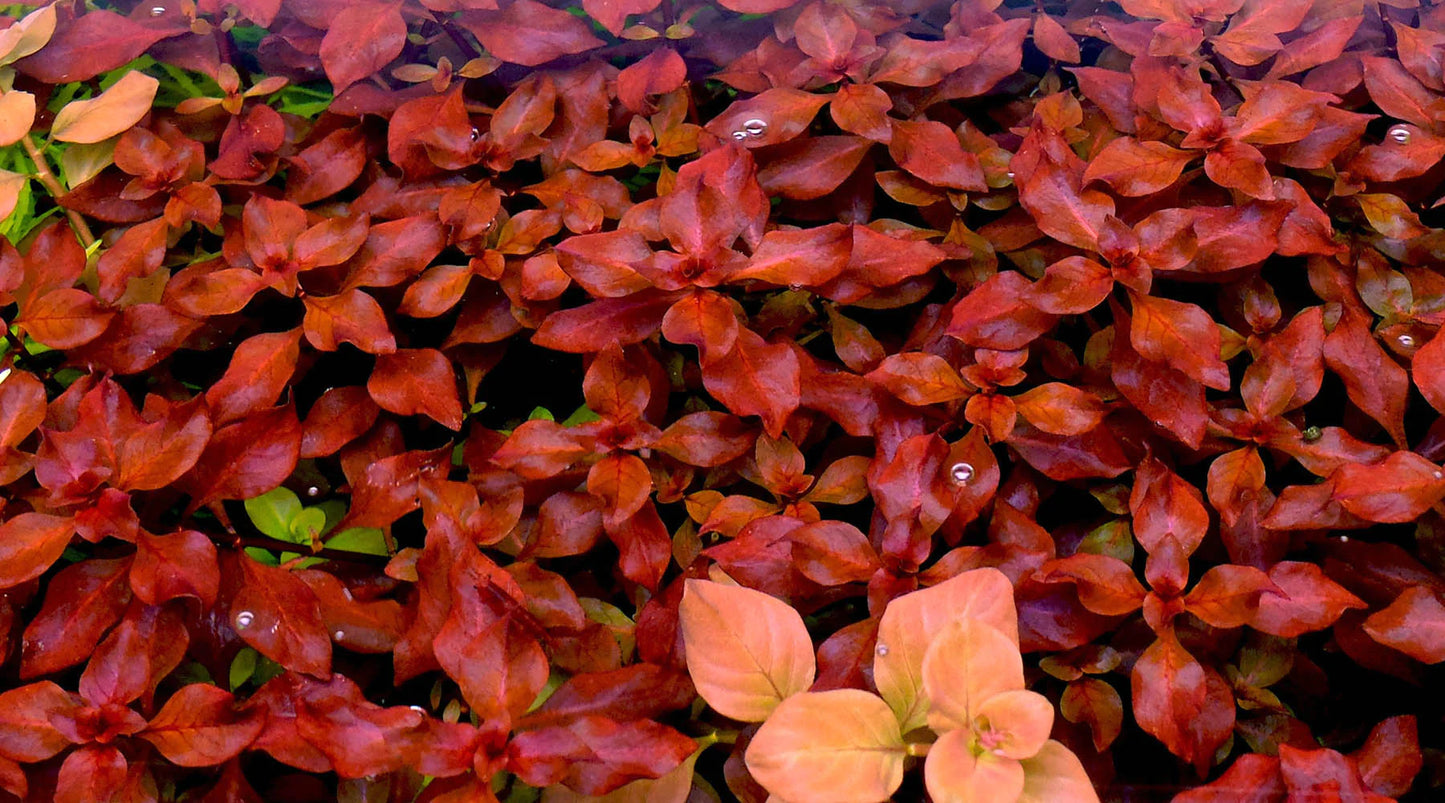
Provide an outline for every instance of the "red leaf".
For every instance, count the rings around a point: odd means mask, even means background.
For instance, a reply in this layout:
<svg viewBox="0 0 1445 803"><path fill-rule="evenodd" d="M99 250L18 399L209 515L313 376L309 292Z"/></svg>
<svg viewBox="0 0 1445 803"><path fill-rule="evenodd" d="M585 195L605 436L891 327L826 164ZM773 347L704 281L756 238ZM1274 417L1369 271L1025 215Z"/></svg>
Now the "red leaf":
<svg viewBox="0 0 1445 803"><path fill-rule="evenodd" d="M300 685L294 700L296 733L323 752L341 778L357 778L394 772L405 764L408 756L415 756L419 770L424 759L411 752L418 747L419 726L427 722L426 716L409 707L383 708L367 700L355 683L339 674L327 684L307 679Z"/></svg>
<svg viewBox="0 0 1445 803"><path fill-rule="evenodd" d="M829 107L832 118L842 130L876 142L888 142L893 135L892 122L887 115L893 104L887 92L874 84L860 84L844 83L834 95Z"/></svg>
<svg viewBox="0 0 1445 803"><path fill-rule="evenodd" d="M571 353L588 353L600 351L610 344L629 345L646 339L656 333L662 325L664 315L678 298L678 294L656 290L646 290L620 298L602 298L579 307L550 313L533 336L532 342L540 347Z"/></svg>
<svg viewBox="0 0 1445 803"><path fill-rule="evenodd" d="M380 355L367 384L367 390L381 408L398 415L426 415L454 432L461 429L463 415L453 365L442 353L434 349L402 349L391 353Z"/></svg>
<svg viewBox="0 0 1445 803"><path fill-rule="evenodd" d="M1403 426L1404 410L1409 388L1409 375L1385 351L1370 331L1363 313L1347 306L1334 330L1325 337L1323 352L1325 364L1343 380L1350 401L1384 427L1399 448L1404 448L1407 441Z"/></svg>
<svg viewBox="0 0 1445 803"><path fill-rule="evenodd" d="M716 359L721 355L729 352L735 347L740 327L733 304L725 295L709 290L694 290L691 294L680 299L668 309L662 321L662 335L673 343L692 345L699 349L705 362Z"/></svg>
<svg viewBox="0 0 1445 803"><path fill-rule="evenodd" d="M367 163L366 139L360 128L342 128L333 131L286 160L289 165L286 188L286 199L298 204L309 204L336 194L347 187L360 176Z"/></svg>
<svg viewBox="0 0 1445 803"><path fill-rule="evenodd" d="M316 596L305 583L290 571L261 564L247 556L240 555L242 585L230 602L230 623L242 640L262 654L289 669L326 679L330 677L332 654L330 634L325 629Z"/></svg>
<svg viewBox="0 0 1445 803"><path fill-rule="evenodd" d="M10 588L38 577L51 567L64 551L76 531L72 518L32 512L26 512L14 516L0 524L0 588Z"/></svg>
<svg viewBox="0 0 1445 803"><path fill-rule="evenodd" d="M260 334L247 339L237 347L226 373L206 391L206 397L214 426L219 426L274 405L289 382L296 367L302 330L298 328L286 332Z"/></svg>
<svg viewBox="0 0 1445 803"><path fill-rule="evenodd" d="M1331 498L1348 512L1365 520L1384 523L1403 523L1416 520L1445 496L1445 475L1438 466L1413 452L1396 451L1381 461L1370 465L1347 463L1339 468L1333 478L1335 488Z"/></svg>
<svg viewBox="0 0 1445 803"><path fill-rule="evenodd" d="M1427 128L1433 128L1435 121L1445 114L1445 106L1437 95L1424 86L1409 73L1397 59L1372 56L1365 56L1360 59L1364 69L1364 84L1372 100L1389 116Z"/></svg>
<svg viewBox="0 0 1445 803"><path fill-rule="evenodd" d="M320 44L319 55L327 76L336 93L380 70L401 54L406 43L407 27L398 5L391 3L365 3L344 7L332 20Z"/></svg>
<svg viewBox="0 0 1445 803"><path fill-rule="evenodd" d="M686 79L687 71L683 60L672 47L663 47L654 50L640 60L624 68L617 76L618 99L629 109L637 113L648 113L652 111L646 100L648 96L671 92L681 86ZM585 0L584 7L614 35L620 32L623 18L629 13L644 13L656 7L658 0L630 0L620 8L615 0ZM647 6L639 11L629 10Z"/></svg>
<svg viewBox="0 0 1445 803"><path fill-rule="evenodd" d="M1331 749L1304 750L1283 743L1279 748L1280 770L1291 799L1300 800L1319 799L1327 797L1342 800L1365 800L1365 793L1357 772L1345 756Z"/></svg>
<svg viewBox="0 0 1445 803"><path fill-rule="evenodd" d="M1235 718L1234 698L1227 684L1214 670L1202 665L1170 635L1154 642L1138 659L1131 674L1133 708L1137 722L1143 729L1163 742L1175 755L1203 769L1212 764L1215 751L1231 733Z"/></svg>
<svg viewBox="0 0 1445 803"><path fill-rule="evenodd" d="M778 230L768 232L744 269L734 276L739 279L754 279L782 286L797 287L821 285L836 277L848 264L852 243L851 230L839 223L824 226L794 231Z"/></svg>
<svg viewBox="0 0 1445 803"><path fill-rule="evenodd" d="M828 102L829 96L807 92L789 87L777 87L765 91L753 97L736 101L706 125L706 130L721 139L740 142L744 147L752 148L783 143L796 137L807 129L818 112Z"/></svg>
<svg viewBox="0 0 1445 803"><path fill-rule="evenodd" d="M1036 581L1049 583L1068 582L1076 586L1080 602L1091 611L1106 616L1124 615L1138 610L1143 603L1146 593L1130 566L1117 558L1087 553L1077 553L1071 557L1046 562L1033 577Z"/></svg>
<svg viewBox="0 0 1445 803"><path fill-rule="evenodd" d="M1184 598L1185 609L1213 627L1225 629L1241 627L1255 619L1261 593L1275 587L1265 572L1253 567L1223 564L1212 567L1204 573L1194 587Z"/></svg>
<svg viewBox="0 0 1445 803"><path fill-rule="evenodd" d="M1045 432L1056 435L1077 435L1092 430L1102 422L1107 411L1100 399L1093 394L1060 382L1050 382L1038 386L1021 395L1014 398L1018 413L1032 425Z"/></svg>
<svg viewBox="0 0 1445 803"><path fill-rule="evenodd" d="M1148 195L1162 190L1177 181L1184 167L1195 157L1195 153L1174 148L1162 142L1137 140L1131 137L1121 137L1110 142L1090 161L1083 178L1085 182L1099 180L1108 184L1120 194L1130 197Z"/></svg>
<svg viewBox="0 0 1445 803"><path fill-rule="evenodd" d="M608 455L593 465L588 474L587 491L603 501L603 524L610 532L637 513L647 501L653 489L653 483L645 463L635 455L614 453Z"/></svg>
<svg viewBox="0 0 1445 803"><path fill-rule="evenodd" d="M1035 309L1028 301L1031 285L1023 274L1013 271L1003 271L993 276L971 291L954 305L946 334L970 345L1001 350L1013 350L1025 347L1053 327L1057 317Z"/></svg>
<svg viewBox="0 0 1445 803"><path fill-rule="evenodd" d="M130 559L121 558L110 560L92 559L73 564L59 571L48 587L42 607L24 630L19 677L25 679L51 673L77 664L89 657L103 636L121 617L133 596L126 580Z"/></svg>
<svg viewBox="0 0 1445 803"><path fill-rule="evenodd" d="M1374 727L1362 747L1351 756L1366 786L1376 794L1392 797L1400 797L1406 795L1423 766L1423 759L1415 717L1407 715L1388 718Z"/></svg>
<svg viewBox="0 0 1445 803"><path fill-rule="evenodd" d="M335 351L341 343L348 342L369 353L386 354L396 350L396 343L380 305L369 295L357 289L350 289L333 296L307 295L304 299L306 311L303 323L306 339L316 348L323 351Z"/></svg>
<svg viewBox="0 0 1445 803"><path fill-rule="evenodd" d="M657 440L653 442L652 447L690 465L709 467L721 465L752 451L756 433L738 417L714 411L703 411L683 416L668 427Z"/></svg>
<svg viewBox="0 0 1445 803"><path fill-rule="evenodd" d="M594 298L620 298L647 288L652 284L637 269L652 260L653 252L643 237L634 230L619 229L615 231L574 236L558 244L556 251L559 266Z"/></svg>
<svg viewBox="0 0 1445 803"><path fill-rule="evenodd" d="M366 389L360 386L345 386L328 389L311 407L302 423L302 438L299 454L303 459L331 455L347 444L366 433L377 419L380 410Z"/></svg>
<svg viewBox="0 0 1445 803"><path fill-rule="evenodd" d="M1255 629L1286 638L1292 638L1304 633L1325 628L1336 621L1346 609L1368 607L1364 602L1341 586L1326 577L1318 567L1312 564L1290 561L1280 561L1269 570L1269 577L1279 591L1270 590L1261 595L1258 610L1250 624Z"/></svg>
<svg viewBox="0 0 1445 803"><path fill-rule="evenodd" d="M1046 13L1040 11L1034 19L1033 36L1035 44L1043 53L1054 60L1069 63L1078 63L1082 57L1079 45L1060 23Z"/></svg>
<svg viewBox="0 0 1445 803"><path fill-rule="evenodd" d="M1131 346L1143 357L1168 364L1206 386L1219 390L1228 390L1230 385L1228 368L1220 358L1220 333L1212 318L1202 309L1196 305L1132 293L1133 311L1129 337Z"/></svg>
<svg viewBox="0 0 1445 803"><path fill-rule="evenodd" d="M1077 314L1087 312L1100 304L1107 297L1114 286L1114 278L1110 269L1092 259L1081 256L1071 256L1049 265L1040 279L1028 289L1027 302L1037 310L1057 315Z"/></svg>
<svg viewBox="0 0 1445 803"><path fill-rule="evenodd" d="M562 784L580 793L590 795L605 794L634 779L660 777L673 769L696 750L695 742L670 728L648 720L621 723L603 716L583 716L568 725L528 731L514 736L508 748L508 767L530 786L545 787Z"/></svg>
<svg viewBox="0 0 1445 803"><path fill-rule="evenodd" d="M969 396L974 392L963 380L955 369L939 356L922 352L904 352L886 357L877 368L865 375L910 405L920 406L951 401Z"/></svg>
<svg viewBox="0 0 1445 803"><path fill-rule="evenodd" d="M1284 797L1286 790L1280 772L1278 759L1272 756L1253 753L1240 756L1219 778L1207 785L1184 791L1174 798L1175 803L1275 803Z"/></svg>
<svg viewBox="0 0 1445 803"><path fill-rule="evenodd" d="M136 540L136 553L130 569L129 582L137 598L149 605L161 605L180 596L195 597L208 609L216 601L220 579L216 548L209 538L194 530L182 530L170 536L157 536L141 531Z"/></svg>
<svg viewBox="0 0 1445 803"><path fill-rule="evenodd" d="M490 54L505 62L526 66L536 66L564 55L580 53L604 44L593 35L587 22L563 11L550 8L534 0L517 0L502 11L465 11L457 18L460 24L475 35Z"/></svg>
<svg viewBox="0 0 1445 803"><path fill-rule="evenodd" d="M966 191L984 191L988 189L978 157L972 153L964 151L953 131L942 123L930 120L908 121L895 120L888 150L901 169L931 184Z"/></svg>
<svg viewBox="0 0 1445 803"><path fill-rule="evenodd" d="M1115 212L1113 201L1102 192L1091 190L1080 190L1080 179L1065 167L1048 162L1042 162L1031 174L1017 177L1021 206L1030 213L1039 229L1059 241L1087 250L1098 250L1099 232L1105 218Z"/></svg>
<svg viewBox="0 0 1445 803"><path fill-rule="evenodd" d="M293 407L289 404L256 413L216 431L195 465L179 482L192 497L191 507L196 508L225 499L248 499L277 487L292 473L298 461L301 432Z"/></svg>
<svg viewBox="0 0 1445 803"><path fill-rule="evenodd" d="M1398 650L1422 662L1431 664L1445 661L1445 610L1435 593L1423 586L1413 586L1404 592L1386 608L1370 615L1363 624L1365 632L1380 643Z"/></svg>
<svg viewBox="0 0 1445 803"><path fill-rule="evenodd" d="M1146 575L1154 588L1162 594L1181 592L1188 578L1188 558L1201 543L1209 525L1209 517L1199 491L1152 456L1140 465L1137 478L1129 499L1129 507L1132 514L1135 537L1150 554L1150 560L1146 565Z"/></svg>
<svg viewBox="0 0 1445 803"><path fill-rule="evenodd" d="M104 332L115 314L107 309L89 292L76 288L61 288L46 293L24 307L23 313L14 321L37 341L56 349L72 349L93 341Z"/></svg>
<svg viewBox="0 0 1445 803"><path fill-rule="evenodd" d="M582 716L604 716L620 722L649 718L687 706L696 698L696 692L687 674L678 670L647 663L639 663L614 670L579 674L567 679L536 711L519 720L517 727L522 730L543 726L561 725Z"/></svg>
<svg viewBox="0 0 1445 803"><path fill-rule="evenodd" d="M43 681L10 689L0 694L0 755L27 763L45 760L55 755L71 744L70 740L57 729L54 722L71 718L85 705L85 700L49 681Z"/></svg>
<svg viewBox="0 0 1445 803"><path fill-rule="evenodd" d="M1069 721L1087 724L1091 732L1093 745L1097 751L1102 752L1117 739L1121 731L1123 718L1122 700L1114 687L1105 681L1090 677L1073 681L1067 685L1059 701L1061 713Z"/></svg>
<svg viewBox="0 0 1445 803"><path fill-rule="evenodd" d="M66 756L58 772L53 803L91 803L95 801L111 801L122 799L123 789L128 776L128 765L126 759L119 749L111 745L90 744Z"/></svg>
<svg viewBox="0 0 1445 803"><path fill-rule="evenodd" d="M108 10L95 10L84 14L63 25L59 25L47 44L37 52L19 61L16 66L24 73L46 83L56 84L84 81L102 73L118 68L136 58L160 40L182 33L186 29L168 25L147 25Z"/></svg>
<svg viewBox="0 0 1445 803"><path fill-rule="evenodd" d="M793 558L798 569L804 576L822 585L840 585L851 582L866 582L881 566L878 553L862 532L852 525L838 521L818 521L789 531L787 537L792 543Z"/></svg>
<svg viewBox="0 0 1445 803"><path fill-rule="evenodd" d="M214 766L230 760L253 742L265 726L265 717L255 709L242 716L236 712L233 695L215 686L202 683L195 683L181 687L167 702L138 736L150 743L168 760L177 765L189 767Z"/></svg>
<svg viewBox="0 0 1445 803"><path fill-rule="evenodd" d="M739 330L733 349L703 362L703 380L708 392L739 416L757 415L762 418L765 431L773 437L780 437L787 418L799 405L801 392L800 369L797 357L789 346L782 344L770 344L751 330L744 327Z"/></svg>
<svg viewBox="0 0 1445 803"><path fill-rule="evenodd" d="M616 526L607 528L607 534L620 551L619 565L624 577L654 592L658 589L672 556L671 537L650 500L644 501L638 512Z"/></svg>

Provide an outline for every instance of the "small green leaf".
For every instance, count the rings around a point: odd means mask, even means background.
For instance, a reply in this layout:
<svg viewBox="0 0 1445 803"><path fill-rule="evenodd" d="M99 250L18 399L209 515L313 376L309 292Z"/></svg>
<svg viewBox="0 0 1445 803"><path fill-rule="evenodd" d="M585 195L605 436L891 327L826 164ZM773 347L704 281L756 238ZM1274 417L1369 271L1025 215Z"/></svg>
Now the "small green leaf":
<svg viewBox="0 0 1445 803"><path fill-rule="evenodd" d="M251 647L244 647L234 657L229 669L229 680L230 688L233 692L246 683L252 678L256 670L259 653Z"/></svg>
<svg viewBox="0 0 1445 803"><path fill-rule="evenodd" d="M262 495L244 501L245 510L256 528L269 537L290 542L295 540L292 531L292 522L302 510L301 502L295 493L283 487L279 487Z"/></svg>
<svg viewBox="0 0 1445 803"><path fill-rule="evenodd" d="M297 513L290 521L290 536L287 540L300 544L312 544L319 540L326 527L327 519L325 512L320 507L306 507Z"/></svg>
<svg viewBox="0 0 1445 803"><path fill-rule="evenodd" d="M576 426L600 420L600 416L589 408L584 404L578 408L562 422L563 426L569 427Z"/></svg>
<svg viewBox="0 0 1445 803"><path fill-rule="evenodd" d="M556 421L555 416L547 409L539 406L533 409L529 414L527 420L540 420Z"/></svg>

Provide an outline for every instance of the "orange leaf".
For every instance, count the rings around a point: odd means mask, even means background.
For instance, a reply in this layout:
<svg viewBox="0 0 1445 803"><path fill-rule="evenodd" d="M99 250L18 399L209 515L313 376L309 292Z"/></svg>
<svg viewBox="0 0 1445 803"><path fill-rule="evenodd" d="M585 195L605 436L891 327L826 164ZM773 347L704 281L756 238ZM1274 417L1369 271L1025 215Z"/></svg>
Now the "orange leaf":
<svg viewBox="0 0 1445 803"><path fill-rule="evenodd" d="M1016 643L995 627L971 617L964 617L953 621L937 635L925 654L921 672L923 692L931 699L931 707L927 714L928 725L936 731L970 727L974 719L982 714L986 702L996 695L1024 688L1022 660Z"/></svg>
<svg viewBox="0 0 1445 803"><path fill-rule="evenodd" d="M813 647L800 615L789 605L765 593L742 587L691 579L686 581L684 595L679 607L680 622L687 653L688 670L701 697L714 709L725 716L745 722L763 722L784 699L806 690L814 681L816 669Z"/></svg>
<svg viewBox="0 0 1445 803"><path fill-rule="evenodd" d="M910 405L919 406L950 401L965 397L971 392L958 373L947 361L937 355L920 352L906 352L887 356L878 367L865 375Z"/></svg>
<svg viewBox="0 0 1445 803"><path fill-rule="evenodd" d="M1078 758L1061 743L1050 739L1037 755L1022 762L1025 775L1024 789L1015 803L1098 803L1099 799L1088 776Z"/></svg>
<svg viewBox="0 0 1445 803"><path fill-rule="evenodd" d="M923 662L934 635L940 633L949 622L959 617L968 617L987 624L1003 633L1013 645L1018 645L1017 612L1014 605L1012 585L1002 572L989 568L965 572L933 587L912 592L891 601L880 620L874 663L874 679L880 693L894 711L905 732L924 725L931 701L923 686Z"/></svg>
<svg viewBox="0 0 1445 803"><path fill-rule="evenodd" d="M60 141L86 144L99 142L119 134L132 127L149 113L159 85L159 80L133 69L108 89L94 98L69 103L56 114L51 129L52 138Z"/></svg>
<svg viewBox="0 0 1445 803"><path fill-rule="evenodd" d="M1184 168L1194 157L1194 153L1174 148L1162 142L1137 140L1131 137L1121 137L1110 142L1090 162L1084 173L1085 182L1097 180L1104 181L1122 195L1133 197L1147 195L1164 189L1176 181Z"/></svg>
<svg viewBox="0 0 1445 803"><path fill-rule="evenodd" d="M980 803L984 801L1014 801L1025 787L1025 771L1017 760L997 756L987 752L975 754L972 748L971 735L968 730L954 730L945 733L931 746L925 766L925 783L931 798L938 803Z"/></svg>
<svg viewBox="0 0 1445 803"><path fill-rule="evenodd" d="M1082 678L1068 684L1060 699L1060 710L1067 721L1087 724L1091 731L1095 749L1101 753L1120 735L1123 717L1122 702L1119 693L1112 685L1096 678Z"/></svg>
<svg viewBox="0 0 1445 803"><path fill-rule="evenodd" d="M1024 690L1013 690L996 694L984 701L978 709L978 719L988 723L992 740L991 749L994 754L1013 759L1022 759L1035 755L1047 740L1053 724L1054 710L1048 699L1038 693Z"/></svg>
<svg viewBox="0 0 1445 803"><path fill-rule="evenodd" d="M817 800L820 790L828 790L828 799L837 803L874 803L889 800L902 781L905 746L899 726L888 706L874 694L854 689L842 689L794 695L781 703L753 737L744 756L752 776L775 797L794 801Z"/></svg>
<svg viewBox="0 0 1445 803"><path fill-rule="evenodd" d="M1129 339L1131 344L1140 355L1148 359L1165 363L1207 386L1219 390L1228 390L1230 383L1228 368L1220 358L1221 335L1212 318L1201 308L1192 304L1139 294L1131 294L1133 310Z"/></svg>

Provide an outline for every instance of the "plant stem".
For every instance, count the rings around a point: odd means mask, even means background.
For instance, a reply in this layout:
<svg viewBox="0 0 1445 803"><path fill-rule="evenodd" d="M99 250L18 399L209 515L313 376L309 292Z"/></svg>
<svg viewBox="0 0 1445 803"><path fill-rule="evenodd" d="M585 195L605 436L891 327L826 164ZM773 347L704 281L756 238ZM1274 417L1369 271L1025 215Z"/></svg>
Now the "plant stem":
<svg viewBox="0 0 1445 803"><path fill-rule="evenodd" d="M928 755L932 743L908 743L906 747L906 754L913 757L923 757Z"/></svg>
<svg viewBox="0 0 1445 803"><path fill-rule="evenodd" d="M35 177L50 194L54 202L59 206L59 198L67 193L51 170L45 157L30 135L26 134L20 141L27 154L35 165ZM95 238L84 219L77 211L66 208L65 212L73 229L84 247L88 250L95 242Z"/></svg>

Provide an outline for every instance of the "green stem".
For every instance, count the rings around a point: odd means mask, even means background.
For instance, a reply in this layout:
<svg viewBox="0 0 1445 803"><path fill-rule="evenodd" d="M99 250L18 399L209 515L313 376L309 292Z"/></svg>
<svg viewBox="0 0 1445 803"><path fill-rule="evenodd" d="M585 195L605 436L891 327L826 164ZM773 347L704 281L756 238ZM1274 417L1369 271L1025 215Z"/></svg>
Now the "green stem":
<svg viewBox="0 0 1445 803"><path fill-rule="evenodd" d="M30 135L26 134L20 141L27 154L35 165L34 176L50 194L54 202L59 205L59 198L67 193L51 170L45 157ZM66 209L65 212L73 229L87 251L96 241L83 217L76 210Z"/></svg>

